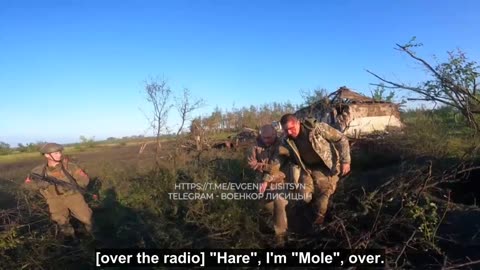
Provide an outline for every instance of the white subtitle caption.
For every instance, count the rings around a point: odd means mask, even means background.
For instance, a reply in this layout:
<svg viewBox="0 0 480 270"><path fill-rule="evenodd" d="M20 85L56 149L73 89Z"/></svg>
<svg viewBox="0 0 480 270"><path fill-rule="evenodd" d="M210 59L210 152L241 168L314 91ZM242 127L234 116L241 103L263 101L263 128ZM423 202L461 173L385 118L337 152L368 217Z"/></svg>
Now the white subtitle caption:
<svg viewBox="0 0 480 270"><path fill-rule="evenodd" d="M172 266L177 265L191 265L205 267L206 255L205 251L197 254L192 254L189 252L184 252L180 254L164 254L160 255L154 254L150 254L140 251L136 255L110 254L103 254L100 252L96 252L96 266L99 267L111 264L116 264L127 265L131 264L144 265L168 265ZM338 264L342 267L346 262L350 265L363 264L375 265L384 264L382 255L374 254L349 254L345 257L348 261L338 260L341 256L340 252L336 251L331 253L321 252L318 253L310 252L292 251L290 259L296 258L295 264L315 265L313 264L329 265ZM257 252L253 251L247 254L229 254L228 252L216 251L211 251L206 254L214 259L218 265L242 265L255 264L259 266L263 264L270 265L274 264L276 265L289 264L287 254L277 254L274 252L265 252L265 258L258 258Z"/></svg>

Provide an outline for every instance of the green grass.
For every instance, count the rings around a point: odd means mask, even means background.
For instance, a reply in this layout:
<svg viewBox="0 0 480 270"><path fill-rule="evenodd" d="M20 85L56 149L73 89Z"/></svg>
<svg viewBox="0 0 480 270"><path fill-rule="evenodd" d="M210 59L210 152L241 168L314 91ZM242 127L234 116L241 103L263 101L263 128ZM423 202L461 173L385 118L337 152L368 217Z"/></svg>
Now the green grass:
<svg viewBox="0 0 480 270"><path fill-rule="evenodd" d="M25 160L37 158L40 154L37 152L34 152L30 153L14 153L0 156L0 163L11 163L20 161Z"/></svg>
<svg viewBox="0 0 480 270"><path fill-rule="evenodd" d="M219 133L214 133L209 136L210 139L214 141L224 140L228 140L229 135L230 136L233 136L237 134L239 132L217 132Z"/></svg>
<svg viewBox="0 0 480 270"><path fill-rule="evenodd" d="M466 123L460 115L451 109L446 108L442 108L437 110L413 110L402 114L403 121L406 125L405 133L399 142L405 148L409 151L418 155L429 155L439 157L461 157L468 152L474 147L480 143L480 137L475 135L474 130L466 125Z"/></svg>
<svg viewBox="0 0 480 270"><path fill-rule="evenodd" d="M176 183L202 183L248 182L253 181L254 175L246 166L243 151L203 151L200 156L179 152L176 166L172 166L171 160L165 159L156 170L144 165L145 161L151 160L152 148L142 158L137 155L138 147L118 147L120 142L106 142L81 152L73 146L66 148L65 154L98 153L94 155L85 155L86 168L97 184L94 191L100 195L100 201L95 204L94 217L98 229L96 243L85 241L73 247L65 248L60 240L55 238L44 202L37 197L29 197L7 180L0 190L2 198L11 198L12 204L5 208L5 231L0 231L0 261L10 269L19 269L27 264L29 269L49 269L68 268L87 269L92 266L92 253L95 248L254 248L269 247L274 235L260 231L261 220L267 217L259 215L259 202L246 200L171 200L168 193L182 192L174 188ZM348 182L340 183L345 189L334 194L331 213L346 222L340 224L332 216L321 235L308 236L308 241L318 241L317 248L336 245L348 248L344 234L348 232L348 241L354 244L362 242L362 235L372 235L371 245L366 248L373 248L375 244L384 244L383 237L390 241L385 231L396 235L395 240L387 244L395 246L395 257L408 240L417 245L422 243L421 236L409 240L413 227L412 218L402 212L400 220L393 217L397 210L395 203L402 200L405 192L412 192L408 185L414 183L412 176L423 180L424 176L412 173L406 174L398 168L402 154L444 156L460 156L477 142L471 138L470 130L461 126L460 122L451 122L451 114L417 112L404 113L404 121L408 124L404 135L399 135L386 142L372 141L373 149L368 153L361 152L353 161L354 168ZM399 178L398 185L388 196L393 200L386 200L380 192L364 193L353 206L347 203L353 189L348 189L362 179L370 183L391 177ZM0 157L0 163L39 158L39 153L23 153ZM223 140L234 133L214 133L211 140ZM365 207L371 210L362 216L354 207ZM164 144L165 157L173 149L171 144ZM126 146L137 145L145 140L126 142ZM394 226L407 226L397 229L391 224L392 220L399 223ZM376 233L370 233L376 226L379 237L375 238ZM421 225L432 225L426 218ZM393 166L399 170L392 171ZM101 151L106 149L115 151Z"/></svg>
<svg viewBox="0 0 480 270"><path fill-rule="evenodd" d="M16 152L9 154L0 156L0 163L6 164L7 163L11 163L23 161L28 160L37 159L37 158L42 155L38 152L23 153L17 152ZM75 146L64 147L64 154L68 155L77 153L85 151L83 149L74 147ZM103 148L100 147L109 147L106 145L98 145L98 147L89 148L88 151L91 152L99 151Z"/></svg>
<svg viewBox="0 0 480 270"><path fill-rule="evenodd" d="M3 192L8 192L13 204L9 220L2 220L8 224L9 231L0 231L0 256L3 266L7 266L11 269L18 269L27 265L32 269L56 269L60 268L87 269L92 265L92 253L94 248L201 248L205 247L244 248L260 247L262 236L258 231L256 202L236 200L173 200L168 197L170 192L190 192L186 190L175 190L175 183L185 182L202 183L208 182L219 183L231 181L252 181L253 178L244 173L244 162L241 153L220 151L205 152L199 161L186 156L179 160L182 169L172 170L168 163L156 170L139 171L133 159L123 165L107 161L97 161L95 165L97 173L92 174L92 180L100 184L96 186L100 201L95 204L94 215L97 231L95 244L84 241L70 248L76 254L71 259L61 240L54 238L52 223L49 221L45 203L38 196L32 197L15 187L12 182L5 181L5 184L12 184L11 189L2 188ZM30 223L37 224L30 229L23 226ZM17 255L11 257L12 252Z"/></svg>
<svg viewBox="0 0 480 270"><path fill-rule="evenodd" d="M93 153L101 151L107 147L126 146L139 145L145 143L151 144L156 142L155 137L145 137L141 138L119 138L111 140L106 140L96 141L89 144L76 143L64 145L65 149L64 152L67 156L69 154L86 153ZM9 154L0 155L0 164L6 164L36 159L40 155L38 151L32 152L23 152L12 150ZM209 140L216 141L227 140L229 135L230 137L238 133L235 132L217 132L219 133L214 133L209 136ZM175 140L175 137L171 135L166 135L161 137L159 141L164 142Z"/></svg>
<svg viewBox="0 0 480 270"><path fill-rule="evenodd" d="M145 142L154 144L155 140L120 140L117 142L99 142L92 146L87 147L80 144L75 144L64 147L64 155L71 155L81 153L95 153L100 152L110 147L139 145L145 143ZM38 151L32 152L21 152L15 151L5 155L0 155L0 164L6 164L24 161L36 159L41 155ZM163 139L164 142L168 140Z"/></svg>

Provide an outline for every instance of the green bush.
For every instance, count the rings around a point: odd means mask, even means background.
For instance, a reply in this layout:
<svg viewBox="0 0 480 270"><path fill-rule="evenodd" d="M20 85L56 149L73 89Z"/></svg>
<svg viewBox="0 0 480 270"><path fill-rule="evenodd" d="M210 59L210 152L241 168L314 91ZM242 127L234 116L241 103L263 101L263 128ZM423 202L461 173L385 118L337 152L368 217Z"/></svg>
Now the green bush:
<svg viewBox="0 0 480 270"><path fill-rule="evenodd" d="M24 152L28 153L30 152L34 152L38 151L39 147L40 147L40 143L29 143L25 145L19 143L17 149L20 152Z"/></svg>
<svg viewBox="0 0 480 270"><path fill-rule="evenodd" d="M474 131L466 125L465 120L458 112L451 108L445 107L432 110L418 109L405 112L402 116L406 125L405 134L401 143L411 152L420 155L427 155L439 157L447 157L451 156L458 157L463 155L473 146L479 142L474 136Z"/></svg>
<svg viewBox="0 0 480 270"><path fill-rule="evenodd" d="M96 145L96 141L95 143L94 137L90 138L86 138L86 137L82 135L80 138L81 144L80 142L81 147L86 148L94 148Z"/></svg>
<svg viewBox="0 0 480 270"><path fill-rule="evenodd" d="M0 155L6 155L11 153L12 151L12 149L11 149L9 144L2 142L0 142Z"/></svg>

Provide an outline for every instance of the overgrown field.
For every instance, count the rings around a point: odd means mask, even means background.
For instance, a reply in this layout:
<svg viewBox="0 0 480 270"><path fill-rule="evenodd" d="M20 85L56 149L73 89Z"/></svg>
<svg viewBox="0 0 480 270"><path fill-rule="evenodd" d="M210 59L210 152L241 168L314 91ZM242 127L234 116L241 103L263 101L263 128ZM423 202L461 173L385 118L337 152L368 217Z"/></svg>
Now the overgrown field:
<svg viewBox="0 0 480 270"><path fill-rule="evenodd" d="M274 246L272 224L256 200L223 200L219 198L204 200L173 200L168 193L181 192L174 184L183 183L202 183L254 182L254 174L247 168L243 150L211 150L200 152L174 151L173 143L163 143L160 166L155 170L153 145L149 145L142 154L138 154L140 145L116 145L70 154L70 158L83 166L92 178L91 192L99 194L99 201L91 201L96 226L95 239L80 236L80 243L64 243L55 233L55 226L50 222L46 206L39 196L27 193L18 187L30 169L43 160L39 155L20 160L0 162L0 206L0 264L3 269L84 269L93 266L95 248L265 248ZM306 222L304 204L289 203L288 209L291 226L286 248L381 248L386 250L389 268L452 267L465 264L464 268L475 268L474 262L480 259L478 252L480 245L480 213L477 203L480 193L477 153L473 148L479 143L469 132L455 127L447 116L429 115L425 113L411 113L406 120L407 127L404 133L352 141L352 173L341 180L322 230L314 231L305 226ZM212 190L213 194L226 191Z"/></svg>

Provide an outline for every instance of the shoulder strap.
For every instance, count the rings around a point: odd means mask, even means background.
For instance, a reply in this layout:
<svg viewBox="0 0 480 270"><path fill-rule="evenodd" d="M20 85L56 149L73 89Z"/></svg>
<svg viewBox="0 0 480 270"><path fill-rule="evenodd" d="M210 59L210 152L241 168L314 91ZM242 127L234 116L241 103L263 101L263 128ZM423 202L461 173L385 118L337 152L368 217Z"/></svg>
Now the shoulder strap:
<svg viewBox="0 0 480 270"><path fill-rule="evenodd" d="M70 183L80 189L80 188L77 183L75 179L68 171L64 166L62 162L61 167L61 169L62 171L68 179Z"/></svg>
<svg viewBox="0 0 480 270"><path fill-rule="evenodd" d="M47 176L47 172L46 172L48 164L45 164L42 169L42 171L41 175L45 177Z"/></svg>
<svg viewBox="0 0 480 270"><path fill-rule="evenodd" d="M302 122L303 126L307 129L309 130L313 130L315 127L317 121L316 119L312 117L307 117L309 118L305 118Z"/></svg>

